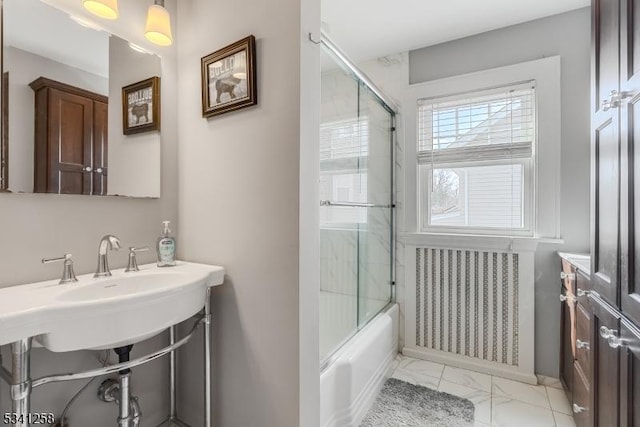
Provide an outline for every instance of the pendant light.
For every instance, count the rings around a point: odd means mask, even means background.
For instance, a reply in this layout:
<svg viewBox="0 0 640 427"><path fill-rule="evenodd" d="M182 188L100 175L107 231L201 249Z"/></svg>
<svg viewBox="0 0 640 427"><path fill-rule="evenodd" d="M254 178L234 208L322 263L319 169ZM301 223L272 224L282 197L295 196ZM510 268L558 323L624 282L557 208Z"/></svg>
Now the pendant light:
<svg viewBox="0 0 640 427"><path fill-rule="evenodd" d="M162 46L168 46L172 44L172 39L170 17L169 13L164 6L164 0L154 0L154 4L149 7L147 17L145 33L146 38L153 43Z"/></svg>
<svg viewBox="0 0 640 427"><path fill-rule="evenodd" d="M85 8L92 13L102 18L109 19L117 19L119 15L118 8L118 4L117 0L83 0L83 4Z"/></svg>

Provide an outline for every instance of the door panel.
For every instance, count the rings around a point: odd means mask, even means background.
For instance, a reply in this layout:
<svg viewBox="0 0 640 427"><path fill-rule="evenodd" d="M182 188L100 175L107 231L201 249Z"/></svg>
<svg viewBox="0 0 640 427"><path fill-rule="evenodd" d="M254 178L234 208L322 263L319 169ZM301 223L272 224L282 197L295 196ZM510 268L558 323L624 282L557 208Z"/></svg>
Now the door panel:
<svg viewBox="0 0 640 427"><path fill-rule="evenodd" d="M640 427L640 331L633 325L624 319L621 326L621 337L623 345L621 352L621 417L620 422L622 427Z"/></svg>
<svg viewBox="0 0 640 427"><path fill-rule="evenodd" d="M107 195L107 174L108 170L107 166L108 152L108 104L96 101L93 106L94 110L93 131L93 183L92 194L97 195Z"/></svg>
<svg viewBox="0 0 640 427"><path fill-rule="evenodd" d="M619 349L614 349L610 347L608 339L601 334L601 328L605 328L615 334L619 334L619 314L610 306L598 298L591 296L590 303L592 324L591 333L592 353L591 376L590 374L592 391L591 400L591 407L594 411L594 425L598 427L607 427L618 426L619 416L619 385L620 381L619 372Z"/></svg>
<svg viewBox="0 0 640 427"><path fill-rule="evenodd" d="M592 111L599 111L604 100L608 99L611 91L618 89L619 63L619 15L620 7L619 0L593 0L592 5L592 33L593 55L593 77L595 81L595 90L593 94L596 108Z"/></svg>
<svg viewBox="0 0 640 427"><path fill-rule="evenodd" d="M594 290L612 305L617 306L618 291L617 287L619 272L619 188L619 150L617 120L607 120L600 128L596 128L594 133L593 156L593 174L594 180L592 201L595 205L593 210L592 257L592 285Z"/></svg>
<svg viewBox="0 0 640 427"><path fill-rule="evenodd" d="M621 30L620 83L622 97L620 109L621 143L622 154L621 173L629 178L621 181L621 249L621 306L624 313L640 325L640 285L638 285L640 270L640 258L635 255L640 253L640 226L636 226L636 218L640 222L640 152L636 145L640 142L640 23L636 20L640 18L640 0L624 0L622 8Z"/></svg>

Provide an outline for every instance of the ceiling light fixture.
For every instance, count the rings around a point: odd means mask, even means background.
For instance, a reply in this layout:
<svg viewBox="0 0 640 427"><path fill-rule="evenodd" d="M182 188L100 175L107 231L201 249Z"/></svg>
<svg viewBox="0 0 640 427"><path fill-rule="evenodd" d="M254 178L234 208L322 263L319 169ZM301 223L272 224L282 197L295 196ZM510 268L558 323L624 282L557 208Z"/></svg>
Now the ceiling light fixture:
<svg viewBox="0 0 640 427"><path fill-rule="evenodd" d="M165 0L154 0L154 4L148 8L145 32L145 37L151 42L157 45L164 46L168 46L172 45L173 41L171 29L171 20L169 12L165 7ZM119 17L118 4L118 0L82 0L85 8L93 14L103 18L115 20Z"/></svg>
<svg viewBox="0 0 640 427"><path fill-rule="evenodd" d="M83 0L83 4L85 8L92 13L100 17L113 20L119 18L118 4L118 0Z"/></svg>
<svg viewBox="0 0 640 427"><path fill-rule="evenodd" d="M172 38L170 16L168 11L164 6L164 0L154 0L154 4L149 7L147 17L145 33L146 38L153 43L162 46L170 46L173 42Z"/></svg>

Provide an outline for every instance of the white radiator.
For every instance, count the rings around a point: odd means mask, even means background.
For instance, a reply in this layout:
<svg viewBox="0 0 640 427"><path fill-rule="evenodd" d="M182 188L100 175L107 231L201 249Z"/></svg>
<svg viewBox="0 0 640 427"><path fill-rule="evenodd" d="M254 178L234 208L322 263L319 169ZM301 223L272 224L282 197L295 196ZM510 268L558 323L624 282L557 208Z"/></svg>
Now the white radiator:
<svg viewBox="0 0 640 427"><path fill-rule="evenodd" d="M522 381L535 382L533 351L534 326L533 253L489 250L407 247L407 254L410 261L407 266L405 334L406 354L513 378Z"/></svg>

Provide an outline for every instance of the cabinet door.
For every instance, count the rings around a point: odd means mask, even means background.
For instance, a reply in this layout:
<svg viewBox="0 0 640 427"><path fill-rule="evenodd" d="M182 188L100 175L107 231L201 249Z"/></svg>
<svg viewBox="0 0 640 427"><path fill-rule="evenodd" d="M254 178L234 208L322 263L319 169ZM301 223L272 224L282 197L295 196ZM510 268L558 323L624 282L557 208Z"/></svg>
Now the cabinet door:
<svg viewBox="0 0 640 427"><path fill-rule="evenodd" d="M107 179L108 165L107 161L108 157L108 104L106 103L95 101L94 106L93 133L93 173L92 194L97 195L107 195Z"/></svg>
<svg viewBox="0 0 640 427"><path fill-rule="evenodd" d="M630 322L623 320L621 327L621 411L620 427L640 427L640 331Z"/></svg>
<svg viewBox="0 0 640 427"><path fill-rule="evenodd" d="M620 86L620 118L622 159L621 168L623 179L621 183L622 204L621 217L621 303L622 311L640 325L640 146L640 77L640 0L623 0L621 13Z"/></svg>
<svg viewBox="0 0 640 427"><path fill-rule="evenodd" d="M610 347L608 337L609 333L616 335L619 333L619 314L604 302L595 297L591 297L590 301L592 325L591 340L592 345L591 360L591 373L590 377L592 393L590 411L593 407L594 425L598 427L611 427L619 425L619 385L620 381L619 370L619 349Z"/></svg>
<svg viewBox="0 0 640 427"><path fill-rule="evenodd" d="M577 427L593 427L593 412L590 408L590 392L589 383L584 372L582 370L578 364L574 364L574 390L572 398L572 409L574 413L574 420Z"/></svg>
<svg viewBox="0 0 640 427"><path fill-rule="evenodd" d="M576 340L575 317L576 302L574 296L567 291L564 295L565 301L561 302L561 335L560 374L560 378L566 390L571 393L573 389L573 368L575 357L575 344Z"/></svg>
<svg viewBox="0 0 640 427"><path fill-rule="evenodd" d="M48 160L47 174L48 178L47 192L63 194L91 194L91 174L84 169L92 164L92 143L93 101L86 98L54 89L50 89L49 99Z"/></svg>

